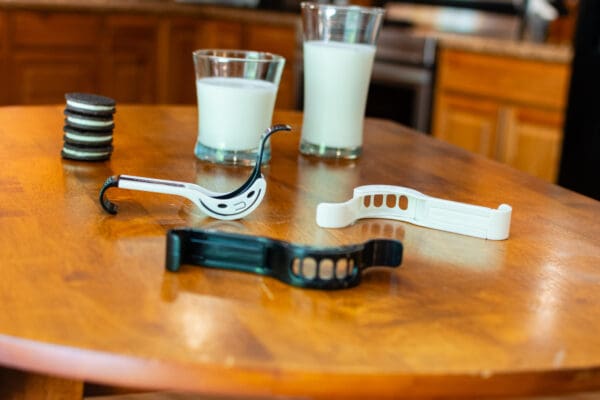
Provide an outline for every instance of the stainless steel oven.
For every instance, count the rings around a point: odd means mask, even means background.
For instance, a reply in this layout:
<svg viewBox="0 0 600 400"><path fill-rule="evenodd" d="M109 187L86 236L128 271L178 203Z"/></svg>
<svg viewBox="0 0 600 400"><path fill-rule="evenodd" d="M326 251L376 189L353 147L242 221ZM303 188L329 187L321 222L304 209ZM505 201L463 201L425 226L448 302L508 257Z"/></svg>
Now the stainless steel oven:
<svg viewBox="0 0 600 400"><path fill-rule="evenodd" d="M379 37L376 56L368 95L366 115L376 117L391 119L420 131L428 133L430 129L431 121L432 97L434 84L436 52L437 44L433 37L415 35L402 26L384 25Z"/></svg>

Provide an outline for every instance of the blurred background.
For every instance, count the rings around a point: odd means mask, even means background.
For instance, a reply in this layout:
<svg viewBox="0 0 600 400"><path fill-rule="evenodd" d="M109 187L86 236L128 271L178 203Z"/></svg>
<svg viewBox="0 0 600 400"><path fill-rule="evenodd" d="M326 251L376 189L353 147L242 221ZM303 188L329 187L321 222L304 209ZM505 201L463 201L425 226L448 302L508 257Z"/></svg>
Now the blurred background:
<svg viewBox="0 0 600 400"><path fill-rule="evenodd" d="M380 35L367 106L367 116L392 119L422 132L524 171L529 174L600 199L600 164L599 80L600 22L598 0L329 0L333 3L385 7L387 16ZM277 99L277 108L302 110L302 40L298 0L0 0L0 105L64 103L64 93L74 91L98 93L115 98L118 103L144 103L196 104L191 51L200 48L231 48L267 51L283 55L287 60Z"/></svg>

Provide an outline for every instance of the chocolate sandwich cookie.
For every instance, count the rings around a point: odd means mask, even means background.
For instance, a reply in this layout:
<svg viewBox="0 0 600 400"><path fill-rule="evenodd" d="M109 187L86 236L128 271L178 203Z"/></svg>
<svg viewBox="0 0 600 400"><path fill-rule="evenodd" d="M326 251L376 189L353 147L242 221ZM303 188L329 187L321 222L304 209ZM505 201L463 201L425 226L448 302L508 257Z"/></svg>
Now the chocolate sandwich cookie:
<svg viewBox="0 0 600 400"><path fill-rule="evenodd" d="M64 133L63 142L77 145L96 146L104 146L111 145L113 137L112 130L106 131L89 131L78 129L67 125L62 128Z"/></svg>
<svg viewBox="0 0 600 400"><path fill-rule="evenodd" d="M109 116L115 113L116 110L115 105L115 101L111 98L99 95L86 93L65 93L66 105L66 109L73 112L90 115Z"/></svg>
<svg viewBox="0 0 600 400"><path fill-rule="evenodd" d="M91 146L77 145L65 142L61 153L62 157L68 159L86 161L98 161L105 160L109 159L112 153L112 146Z"/></svg>
<svg viewBox="0 0 600 400"><path fill-rule="evenodd" d="M66 125L79 129L83 130L94 131L108 131L114 129L114 122L112 116L100 116L98 115L94 116L77 113L67 110L64 111Z"/></svg>

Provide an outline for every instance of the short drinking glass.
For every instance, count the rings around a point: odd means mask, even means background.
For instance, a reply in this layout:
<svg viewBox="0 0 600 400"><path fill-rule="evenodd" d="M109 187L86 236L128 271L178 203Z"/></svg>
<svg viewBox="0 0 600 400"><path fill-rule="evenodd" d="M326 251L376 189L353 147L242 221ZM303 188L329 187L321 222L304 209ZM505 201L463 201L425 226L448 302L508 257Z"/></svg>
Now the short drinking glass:
<svg viewBox="0 0 600 400"><path fill-rule="evenodd" d="M195 148L196 158L216 163L228 164L251 165L256 162L258 147L262 134L271 124L278 87L285 62L284 58L276 54L252 51L230 50L195 50L193 56L195 70L198 107L198 136ZM263 164L270 159L270 144L266 144L262 160Z"/></svg>

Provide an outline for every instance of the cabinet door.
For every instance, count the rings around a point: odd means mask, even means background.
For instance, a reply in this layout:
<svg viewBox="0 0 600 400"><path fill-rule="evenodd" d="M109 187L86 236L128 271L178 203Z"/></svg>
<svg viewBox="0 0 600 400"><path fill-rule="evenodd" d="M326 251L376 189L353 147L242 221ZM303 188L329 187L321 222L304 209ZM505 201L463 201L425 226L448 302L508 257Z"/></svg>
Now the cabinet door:
<svg viewBox="0 0 600 400"><path fill-rule="evenodd" d="M197 49L196 29L197 23L194 19L178 19L171 22L169 28L169 36L167 72L159 77L164 86L164 90L166 97L162 102L174 104L190 104L196 102L195 79L192 52Z"/></svg>
<svg viewBox="0 0 600 400"><path fill-rule="evenodd" d="M156 58L158 43L158 19L142 16L109 16L106 20L106 35L103 43L102 82L101 80L102 93L114 98L117 102L146 103L151 103L156 101L158 75Z"/></svg>
<svg viewBox="0 0 600 400"><path fill-rule="evenodd" d="M54 47L93 50L96 46L101 32L101 18L95 15L89 14L58 12L17 11L10 13L10 27L12 46L16 49L25 49Z"/></svg>
<svg viewBox="0 0 600 400"><path fill-rule="evenodd" d="M556 182L560 162L563 134L562 130L563 124L563 118L555 112L532 108L519 107L507 108L504 135L506 139L500 153L499 160L505 162L514 167L550 182Z"/></svg>
<svg viewBox="0 0 600 400"><path fill-rule="evenodd" d="M434 135L468 149L506 163L518 169L551 182L555 182L561 156L563 116L570 68L568 63L558 63L530 60L522 58L472 53L443 48L440 52L437 80L436 106L434 124Z"/></svg>
<svg viewBox="0 0 600 400"><path fill-rule="evenodd" d="M433 135L438 138L473 152L492 158L496 157L498 142L498 131L500 124L500 106L496 103L466 96L439 94L437 98Z"/></svg>
<svg viewBox="0 0 600 400"><path fill-rule="evenodd" d="M195 44L196 48L203 48L208 49L212 48L233 49L240 49L243 47L242 34L242 27L241 23L226 21L208 20L198 23L196 30L196 37Z"/></svg>
<svg viewBox="0 0 600 400"><path fill-rule="evenodd" d="M99 36L101 21L100 17L92 15L57 12L43 12L15 11L5 13L6 34L5 53L5 74L8 102L19 104L64 103L64 93L71 91L97 91L98 67L97 40Z"/></svg>
<svg viewBox="0 0 600 400"><path fill-rule="evenodd" d="M96 85L97 67L96 58L86 53L78 53L70 51L40 52L41 51L31 52L20 52L12 57L8 71L8 86L10 90L10 101L19 104L39 104L64 103L64 93L73 91L94 92L98 89Z"/></svg>
<svg viewBox="0 0 600 400"><path fill-rule="evenodd" d="M8 79L6 70L7 66L6 43L7 38L6 23L6 14L2 11L0 11L0 105L7 103L7 95Z"/></svg>
<svg viewBox="0 0 600 400"><path fill-rule="evenodd" d="M172 20L169 27L168 64L166 76L161 77L165 85L166 98L164 102L175 103L196 103L195 77L192 54L194 50L201 49L221 48L228 49L242 49L242 27L240 23L211 20L199 22L195 19L180 18Z"/></svg>
<svg viewBox="0 0 600 400"><path fill-rule="evenodd" d="M250 25L247 30L246 41L246 47L251 50L270 52L276 54L283 56L286 60L285 66L279 87L276 104L276 108L285 109L295 109L297 106L297 101L295 69L296 60L297 42L298 38L295 27L264 26L262 25Z"/></svg>
<svg viewBox="0 0 600 400"><path fill-rule="evenodd" d="M543 107L559 111L565 108L566 102L566 93L569 80L570 68L568 63L557 63L514 57L493 55L447 49L441 49L439 60L439 86L448 91L464 93L468 93L509 103L530 105L536 107Z"/></svg>

